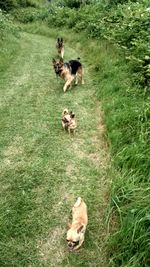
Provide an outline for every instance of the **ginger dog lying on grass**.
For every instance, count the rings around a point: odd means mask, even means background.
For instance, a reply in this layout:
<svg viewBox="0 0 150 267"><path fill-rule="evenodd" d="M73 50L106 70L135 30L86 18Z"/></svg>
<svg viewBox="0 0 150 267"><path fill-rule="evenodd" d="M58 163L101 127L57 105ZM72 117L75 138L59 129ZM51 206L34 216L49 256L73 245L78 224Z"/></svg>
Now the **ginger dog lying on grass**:
<svg viewBox="0 0 150 267"><path fill-rule="evenodd" d="M88 222L87 207L85 203L81 198L82 197L78 197L78 198L72 209L72 222L73 223L69 224L69 229L67 233L67 242L69 250L72 251L76 250L81 246L84 241L84 237L86 229L87 224Z"/></svg>
<svg viewBox="0 0 150 267"><path fill-rule="evenodd" d="M71 132L75 133L75 129L77 128L77 123L75 117L75 113L71 112L73 111L69 112L68 109L64 109L63 113L62 114L62 125L63 129L68 131L70 135Z"/></svg>
<svg viewBox="0 0 150 267"><path fill-rule="evenodd" d="M68 62L64 63L63 59L62 58L57 60L53 59L52 63L56 74L66 81L64 87L63 86L63 90L65 93L67 89L72 86L73 81L75 80L75 84L78 84L78 78L80 78L81 82L81 84L84 84L83 75L83 69L82 65L79 60L71 60Z"/></svg>

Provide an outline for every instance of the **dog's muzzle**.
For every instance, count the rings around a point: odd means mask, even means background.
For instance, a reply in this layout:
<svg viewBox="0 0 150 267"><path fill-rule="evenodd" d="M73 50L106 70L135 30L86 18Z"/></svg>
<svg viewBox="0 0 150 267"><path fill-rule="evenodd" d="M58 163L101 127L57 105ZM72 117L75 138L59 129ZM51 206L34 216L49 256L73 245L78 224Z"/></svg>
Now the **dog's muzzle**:
<svg viewBox="0 0 150 267"><path fill-rule="evenodd" d="M62 71L62 69L58 67L53 68L55 69L55 73L58 75L60 75L60 74Z"/></svg>
<svg viewBox="0 0 150 267"><path fill-rule="evenodd" d="M77 241L68 241L68 246L70 250L72 250L77 246L79 245L79 240Z"/></svg>

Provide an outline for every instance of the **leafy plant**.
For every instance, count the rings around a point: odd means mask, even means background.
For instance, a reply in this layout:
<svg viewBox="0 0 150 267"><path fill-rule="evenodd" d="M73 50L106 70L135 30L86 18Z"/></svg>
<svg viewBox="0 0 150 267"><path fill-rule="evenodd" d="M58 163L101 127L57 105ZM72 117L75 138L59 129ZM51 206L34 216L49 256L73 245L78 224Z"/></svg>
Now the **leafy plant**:
<svg viewBox="0 0 150 267"><path fill-rule="evenodd" d="M11 15L5 14L4 15L0 9L0 29L1 27L0 36L0 47L1 45L0 56L1 60L0 61L0 70L1 72L5 71L11 61L15 56L17 52L17 50L19 46L18 42L19 34L18 27L14 25L14 24L10 16Z"/></svg>

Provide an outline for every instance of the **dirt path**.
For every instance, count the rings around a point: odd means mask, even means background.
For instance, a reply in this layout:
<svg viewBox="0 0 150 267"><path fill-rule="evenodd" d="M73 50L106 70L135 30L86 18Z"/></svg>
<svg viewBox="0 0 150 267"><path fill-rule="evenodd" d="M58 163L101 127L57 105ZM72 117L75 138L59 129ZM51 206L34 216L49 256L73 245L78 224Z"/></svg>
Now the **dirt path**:
<svg viewBox="0 0 150 267"><path fill-rule="evenodd" d="M2 88L0 99L0 107L1 111L0 120L2 127L0 136L1 154L1 192L0 203L2 216L1 221L2 228L1 233L1 244L6 244L1 249L0 266L16 266L41 267L57 266L68 267L76 266L91 267L107 267L107 259L105 253L104 241L106 237L106 231L105 218L107 202L107 194L109 182L107 178L107 164L108 160L107 147L104 138L104 129L100 105L94 95L95 89L88 71L88 66L85 66L85 85L76 87L64 94L62 89L64 81L55 78L51 62L56 53L55 48L55 40L40 36L23 33L21 39L21 49L15 61L1 79ZM66 225L69 219L71 207L77 196L82 196L88 205L89 222L84 245L77 253L69 253L66 247L65 237L66 233ZM76 113L78 124L76 135L69 137L61 128L61 112L66 107ZM77 52L66 46L65 59L77 58Z"/></svg>

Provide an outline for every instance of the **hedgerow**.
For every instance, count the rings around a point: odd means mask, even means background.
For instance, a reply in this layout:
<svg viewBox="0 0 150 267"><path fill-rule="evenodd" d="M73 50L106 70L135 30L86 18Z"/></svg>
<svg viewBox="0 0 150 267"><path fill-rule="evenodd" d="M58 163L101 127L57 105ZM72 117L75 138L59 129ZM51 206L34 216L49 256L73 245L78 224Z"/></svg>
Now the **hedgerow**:
<svg viewBox="0 0 150 267"><path fill-rule="evenodd" d="M19 39L19 32L18 27L15 26L9 14L3 14L1 10L0 11L0 29L1 27L0 36L0 47L1 45L0 56L1 60L0 61L0 71L2 72L7 68L14 57L16 56L17 50L19 46L18 37Z"/></svg>
<svg viewBox="0 0 150 267"><path fill-rule="evenodd" d="M34 7L27 7L29 8L25 8L13 9L15 10L11 11L11 15L18 21L22 23L30 23L32 22L45 20L45 17L46 19L48 15L48 11L44 9L40 8L42 9L32 8Z"/></svg>
<svg viewBox="0 0 150 267"><path fill-rule="evenodd" d="M3 10L8 11L12 10L16 8L25 7L23 8L30 7L35 7L33 8L39 7L39 2L43 1L41 0L42 1L30 0L0 0L0 8Z"/></svg>

